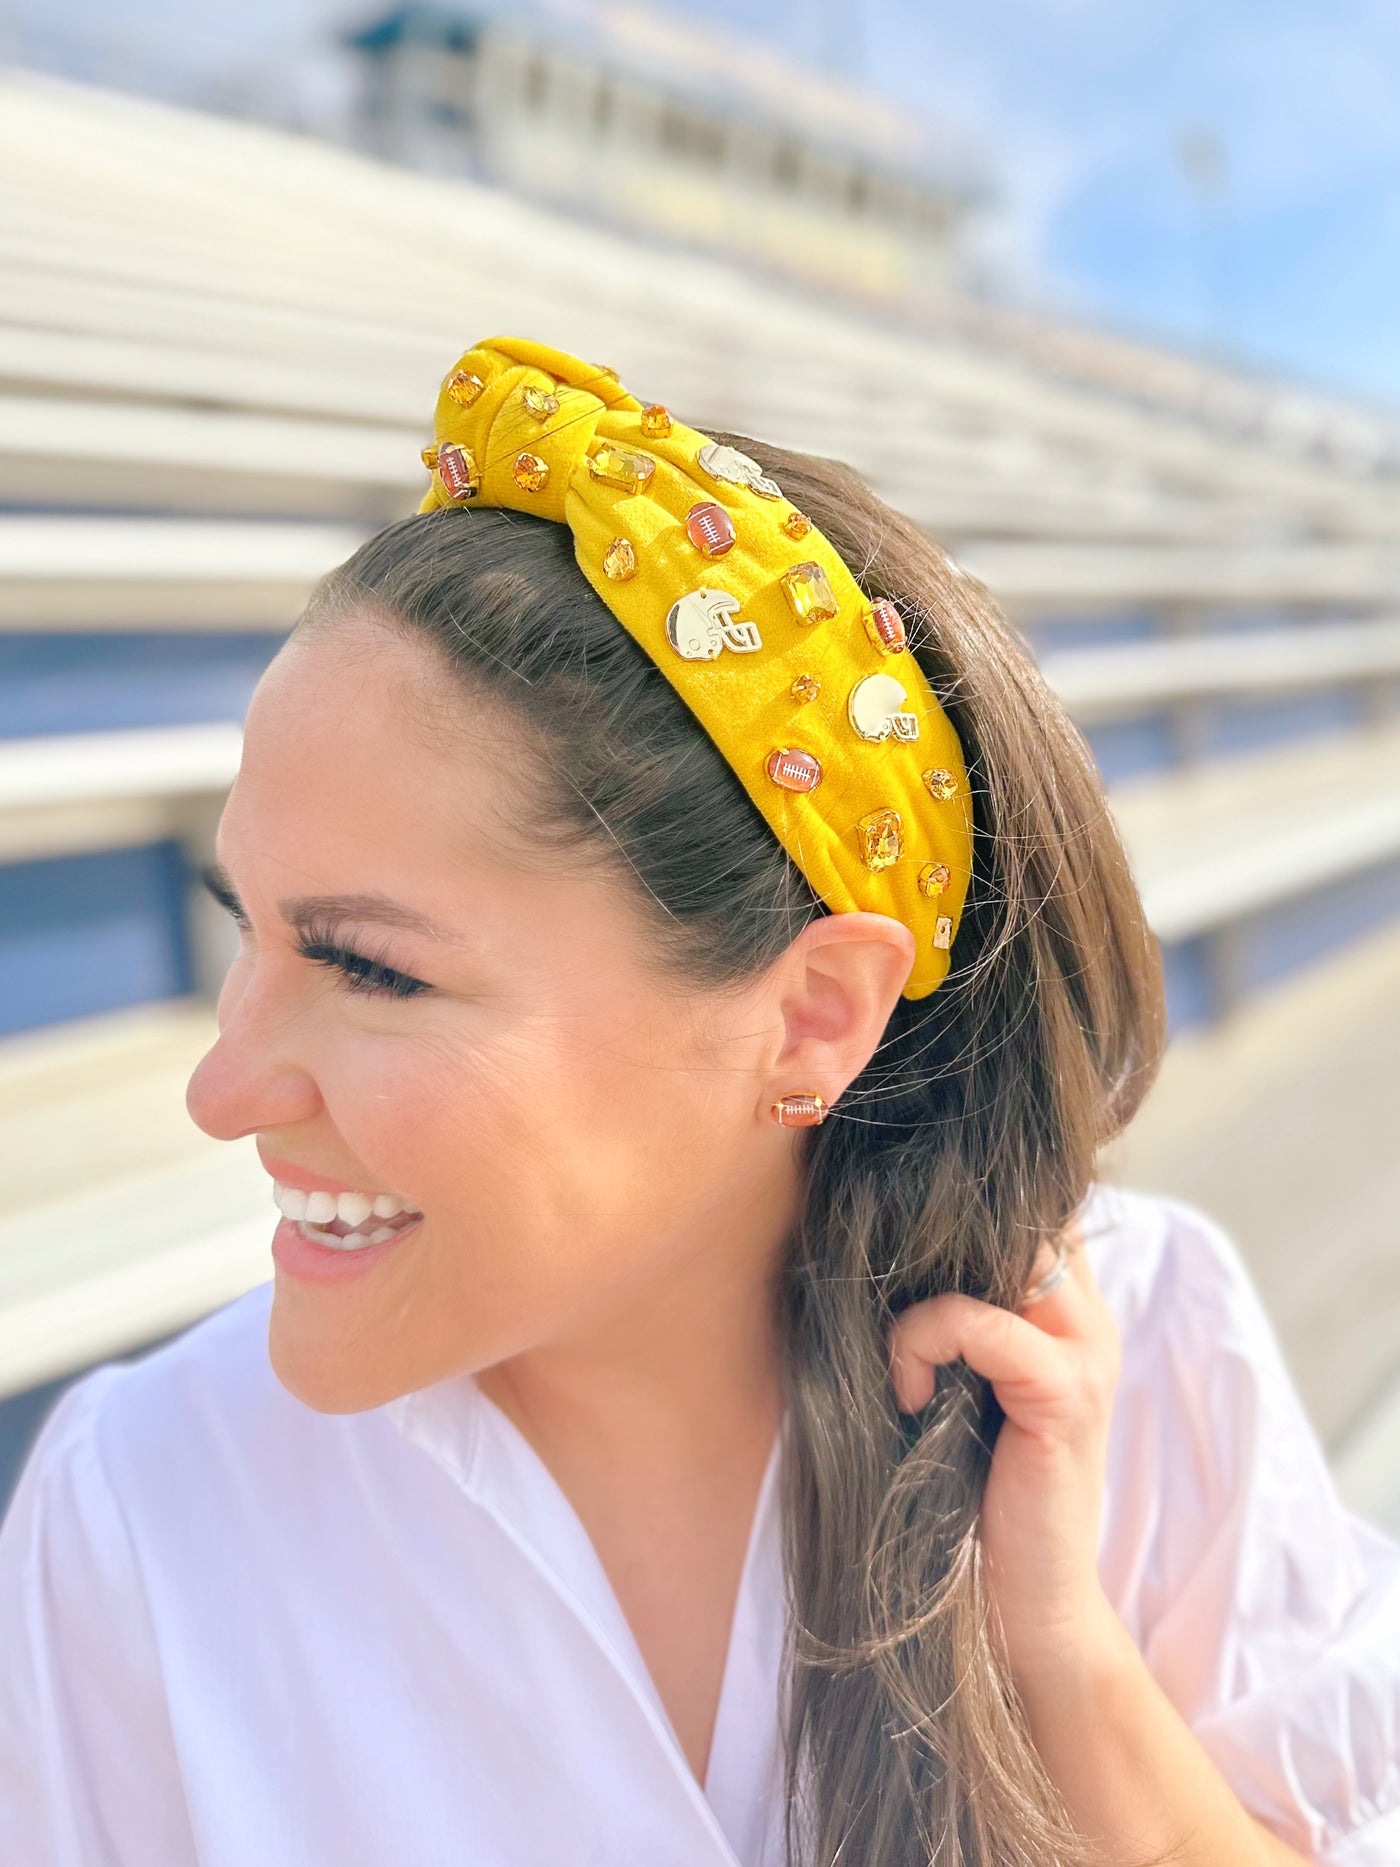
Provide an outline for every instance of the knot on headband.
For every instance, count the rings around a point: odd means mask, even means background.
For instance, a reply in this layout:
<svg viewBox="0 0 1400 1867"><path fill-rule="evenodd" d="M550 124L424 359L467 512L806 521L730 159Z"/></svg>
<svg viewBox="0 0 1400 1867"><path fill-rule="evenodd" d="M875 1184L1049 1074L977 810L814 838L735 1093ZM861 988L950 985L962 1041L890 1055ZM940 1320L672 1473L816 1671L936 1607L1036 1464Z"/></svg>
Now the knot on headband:
<svg viewBox="0 0 1400 1867"><path fill-rule="evenodd" d="M867 598L835 548L755 462L628 393L613 372L542 344L500 336L471 348L446 375L437 403L434 444L423 451L433 479L419 510L478 504L509 507L568 524L585 578L620 622L650 655L731 765L775 835L830 912L883 912L915 934L917 956L902 995L921 999L942 982L971 876L972 810L960 741L909 646L897 603Z"/></svg>

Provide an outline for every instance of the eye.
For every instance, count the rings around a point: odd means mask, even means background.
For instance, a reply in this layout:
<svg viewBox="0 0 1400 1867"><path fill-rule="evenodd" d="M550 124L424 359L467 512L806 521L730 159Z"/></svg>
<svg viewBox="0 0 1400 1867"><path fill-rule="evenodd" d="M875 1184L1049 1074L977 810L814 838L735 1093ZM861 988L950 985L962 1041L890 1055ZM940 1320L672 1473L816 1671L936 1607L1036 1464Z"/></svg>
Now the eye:
<svg viewBox="0 0 1400 1867"><path fill-rule="evenodd" d="M304 957L337 973L347 991L369 995L407 998L432 989L429 985L374 958L356 952L332 940L305 936L297 943L296 950Z"/></svg>
<svg viewBox="0 0 1400 1867"><path fill-rule="evenodd" d="M390 966L379 958L354 951L335 939L330 927L307 926L294 948L301 956L336 973L345 990L370 996L407 998L432 989L430 985ZM251 921L238 899L224 881L220 873L211 866L201 871L201 879L208 892L223 906L240 929L251 930Z"/></svg>

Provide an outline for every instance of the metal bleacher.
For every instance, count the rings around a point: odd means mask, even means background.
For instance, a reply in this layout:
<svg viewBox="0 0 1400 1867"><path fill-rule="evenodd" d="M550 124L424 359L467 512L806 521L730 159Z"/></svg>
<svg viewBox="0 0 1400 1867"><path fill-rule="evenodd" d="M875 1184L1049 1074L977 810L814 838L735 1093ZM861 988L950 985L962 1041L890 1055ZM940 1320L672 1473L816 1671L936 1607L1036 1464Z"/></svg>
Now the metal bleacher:
<svg viewBox="0 0 1400 1867"><path fill-rule="evenodd" d="M846 458L989 585L1024 631L1099 757L1167 965L1177 1035L1158 1089L1107 1171L1181 1191L1206 1143L1234 1137L1234 1181L1203 1194L1229 1219L1268 1293L1307 1399L1332 1442L1369 1431L1400 1365L1392 1201L1354 1202L1346 1238L1330 1240L1329 1295L1281 1269L1317 1245L1277 1194L1375 1108L1374 1018L1314 1019L1308 1056L1288 1041L1292 1005L1400 974L1400 427L1285 386L1239 381L1143 350L1134 376L1122 346L1052 345L1048 331L884 325L690 253L653 250L476 185L396 171L311 140L13 72L0 78L0 642L15 698L0 715L0 884L111 852L174 851L178 963L143 1000L13 1009L0 1048L0 1141L10 1193L0 1227L0 1396L154 1340L268 1276L269 1193L250 1146L207 1143L183 1115L184 1080L213 1033L212 995L229 936L189 883L236 767L247 684L319 574L418 496L425 425L444 366L476 336L523 329L595 358L695 422ZM1254 1114L1325 1068L1332 1091L1306 1147L1281 1158ZM1313 1326L1319 1300L1336 1326L1321 1349ZM118 676L83 682L95 658Z"/></svg>

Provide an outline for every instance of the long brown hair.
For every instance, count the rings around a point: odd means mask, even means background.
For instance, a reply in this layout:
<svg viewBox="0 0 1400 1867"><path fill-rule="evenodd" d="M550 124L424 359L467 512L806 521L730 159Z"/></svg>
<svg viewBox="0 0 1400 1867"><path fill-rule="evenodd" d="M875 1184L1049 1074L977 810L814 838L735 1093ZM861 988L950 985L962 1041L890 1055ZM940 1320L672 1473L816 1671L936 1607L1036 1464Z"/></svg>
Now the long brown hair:
<svg viewBox="0 0 1400 1867"><path fill-rule="evenodd" d="M959 1362L919 1417L897 1412L886 1358L890 1319L911 1301L954 1289L1015 1308L1042 1241L1058 1235L1090 1190L1097 1149L1130 1120L1158 1068L1166 1036L1160 961L1090 751L987 591L847 467L726 433L714 437L758 457L832 542L869 596L895 599L918 657L960 736L974 794L974 874L947 977L931 997L898 1000L876 1052L824 1124L803 1134L805 1191L784 1259L779 1295L790 1425L782 1507L788 1589L787 1848L790 1867L1077 1867L1098 1857L1076 1832L1032 1745L998 1638L980 1564L979 1509L1001 1413L988 1384ZM516 709L535 844L593 849L637 895L656 932L655 959L704 987L740 981L772 963L821 904L670 683L585 582L567 526L496 508L415 515L386 527L317 588L303 627L366 610L432 644L467 687Z"/></svg>

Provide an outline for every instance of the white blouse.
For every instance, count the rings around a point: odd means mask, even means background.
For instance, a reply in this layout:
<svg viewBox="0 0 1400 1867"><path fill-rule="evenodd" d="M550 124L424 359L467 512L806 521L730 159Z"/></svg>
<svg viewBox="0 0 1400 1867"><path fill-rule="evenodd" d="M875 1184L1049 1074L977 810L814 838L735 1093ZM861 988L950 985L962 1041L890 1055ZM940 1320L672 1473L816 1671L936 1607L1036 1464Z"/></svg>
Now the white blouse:
<svg viewBox="0 0 1400 1867"><path fill-rule="evenodd" d="M478 1867L779 1867L782 1857L778 1720L782 1590L775 1443L750 1536L704 1789L694 1779L608 1580L578 1517L530 1444L467 1375L354 1415L319 1415L282 1389L266 1358L269 1282L135 1363L103 1365L66 1389L33 1447L0 1534L0 1861L22 1867ZM1097 1185L1084 1209L1092 1265L1124 1335L1099 1547L1103 1585L1165 1691L1248 1808L1277 1826L1298 1851L1339 1867L1394 1867L1400 1860L1400 1548L1342 1507L1237 1248L1211 1220L1178 1201Z"/></svg>

